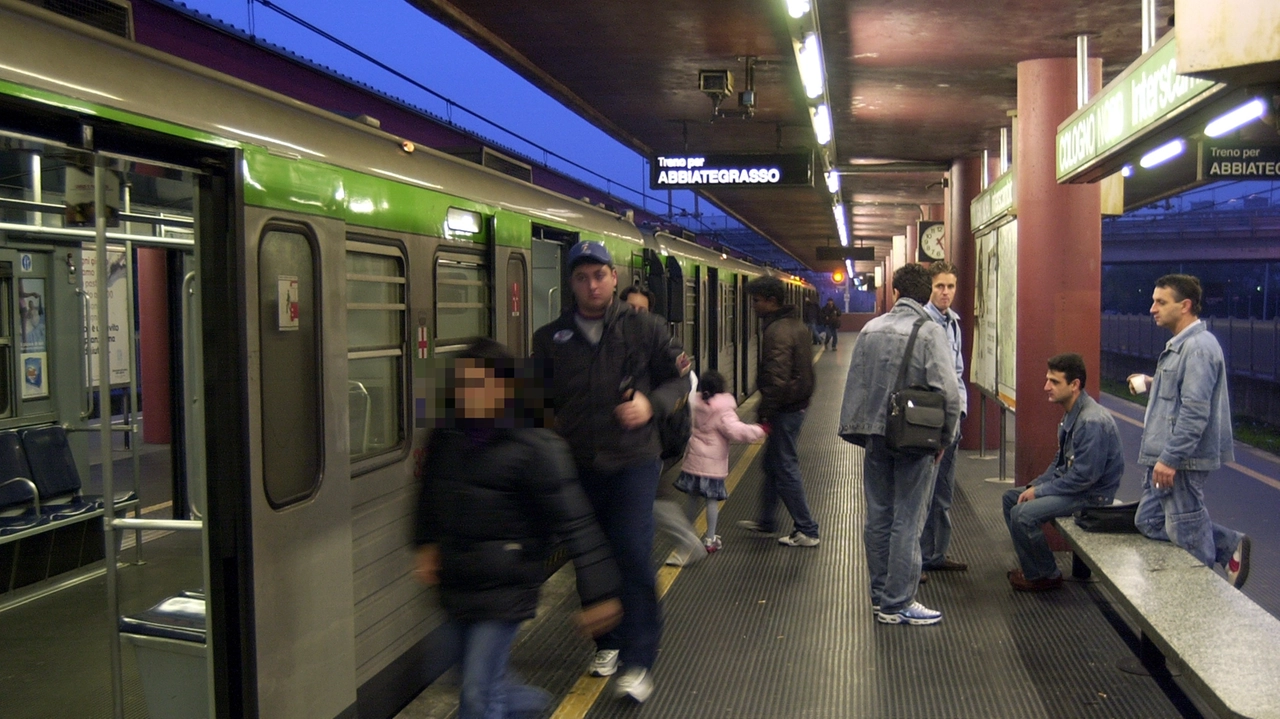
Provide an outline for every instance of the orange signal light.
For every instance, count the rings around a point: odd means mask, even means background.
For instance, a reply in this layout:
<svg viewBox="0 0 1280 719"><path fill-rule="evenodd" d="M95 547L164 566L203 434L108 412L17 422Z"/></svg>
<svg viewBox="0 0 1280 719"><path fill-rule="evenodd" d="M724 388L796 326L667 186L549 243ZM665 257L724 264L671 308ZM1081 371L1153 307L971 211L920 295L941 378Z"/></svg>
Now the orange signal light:
<svg viewBox="0 0 1280 719"><path fill-rule="evenodd" d="M841 271L837 270L832 273L832 281L837 284L841 283L845 281L845 274Z"/></svg>

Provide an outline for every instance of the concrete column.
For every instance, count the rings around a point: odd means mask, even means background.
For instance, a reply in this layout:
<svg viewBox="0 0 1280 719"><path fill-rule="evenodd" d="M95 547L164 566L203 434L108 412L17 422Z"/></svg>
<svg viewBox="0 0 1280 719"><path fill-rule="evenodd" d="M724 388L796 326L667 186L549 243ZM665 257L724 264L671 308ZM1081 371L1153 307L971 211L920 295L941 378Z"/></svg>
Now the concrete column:
<svg viewBox="0 0 1280 719"><path fill-rule="evenodd" d="M969 379L976 331L974 314L977 255L976 242L970 228L970 203L981 191L981 155L955 160L949 174L947 195L948 260L957 267L959 274L953 308L960 316L968 393L968 413L962 425L961 450L976 450L980 448L981 422L979 411L982 404L981 393ZM1000 413L996 401L987 401L986 450L998 450Z"/></svg>
<svg viewBox="0 0 1280 719"><path fill-rule="evenodd" d="M1051 463L1057 448L1057 426L1062 416L1061 408L1046 401L1043 389L1047 358L1064 351L1082 354L1088 371L1087 392L1096 398L1100 368L1101 241L1101 196L1098 184L1060 185L1055 180L1056 131L1059 124L1076 110L1076 62L1073 57L1021 61L1017 67L1018 87L1016 153L1017 258L1016 437L1015 483L1020 486L1028 484ZM1101 59L1090 59L1091 95L1100 87Z"/></svg>
<svg viewBox="0 0 1280 719"><path fill-rule="evenodd" d="M137 248L137 258L139 330L142 400L144 421L143 442L165 445L171 441L169 327L169 310L167 298L166 250L154 248Z"/></svg>

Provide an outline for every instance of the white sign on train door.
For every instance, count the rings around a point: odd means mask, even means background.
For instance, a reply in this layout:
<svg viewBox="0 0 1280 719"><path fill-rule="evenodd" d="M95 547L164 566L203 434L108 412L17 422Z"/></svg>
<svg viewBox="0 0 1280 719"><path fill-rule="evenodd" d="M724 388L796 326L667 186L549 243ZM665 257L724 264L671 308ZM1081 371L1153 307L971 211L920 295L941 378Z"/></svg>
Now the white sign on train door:
<svg viewBox="0 0 1280 719"><path fill-rule="evenodd" d="M110 384L114 386L129 384L132 365L128 353L129 323L127 271L129 267L124 246L107 246L108 270L106 274L106 286L108 305L107 338L108 336ZM87 330L90 386L97 387L99 380L99 366L97 355L102 332L98 317L98 298L99 276L96 254L92 244L86 243L81 248L81 276L87 304L85 311Z"/></svg>

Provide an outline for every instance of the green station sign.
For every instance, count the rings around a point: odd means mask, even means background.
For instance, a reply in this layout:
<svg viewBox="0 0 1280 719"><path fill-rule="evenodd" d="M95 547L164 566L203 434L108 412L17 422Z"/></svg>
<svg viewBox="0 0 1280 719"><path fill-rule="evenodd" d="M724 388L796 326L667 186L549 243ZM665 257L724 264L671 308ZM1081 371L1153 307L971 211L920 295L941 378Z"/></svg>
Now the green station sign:
<svg viewBox="0 0 1280 719"><path fill-rule="evenodd" d="M988 188L981 193L971 202L970 215L971 231L975 231L1008 214L1016 214L1015 208L1014 171L1008 171L995 180Z"/></svg>
<svg viewBox="0 0 1280 719"><path fill-rule="evenodd" d="M1110 152L1162 120L1171 116L1194 99L1214 87L1214 82L1177 74L1177 46L1174 32L1170 31L1158 44L1136 61L1086 105L1059 126L1056 138L1056 177L1059 182L1069 181L1107 156Z"/></svg>

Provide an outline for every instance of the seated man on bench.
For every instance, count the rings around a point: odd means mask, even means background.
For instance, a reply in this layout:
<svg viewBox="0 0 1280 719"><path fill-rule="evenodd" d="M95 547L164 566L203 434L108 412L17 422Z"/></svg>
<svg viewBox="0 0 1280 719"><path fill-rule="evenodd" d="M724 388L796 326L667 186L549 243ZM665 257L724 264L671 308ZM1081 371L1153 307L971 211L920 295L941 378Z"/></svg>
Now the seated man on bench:
<svg viewBox="0 0 1280 719"><path fill-rule="evenodd" d="M1052 464L1026 488L1013 488L1003 495L1003 511L1020 566L1008 573L1010 584L1017 591L1045 591L1060 587L1063 580L1041 526L1054 518L1071 515L1085 506L1107 505L1112 502L1124 471L1124 462L1118 430L1109 412L1084 392L1087 370L1080 354L1058 354L1049 359L1044 389L1050 402L1062 405L1065 415L1058 429L1058 451Z"/></svg>

